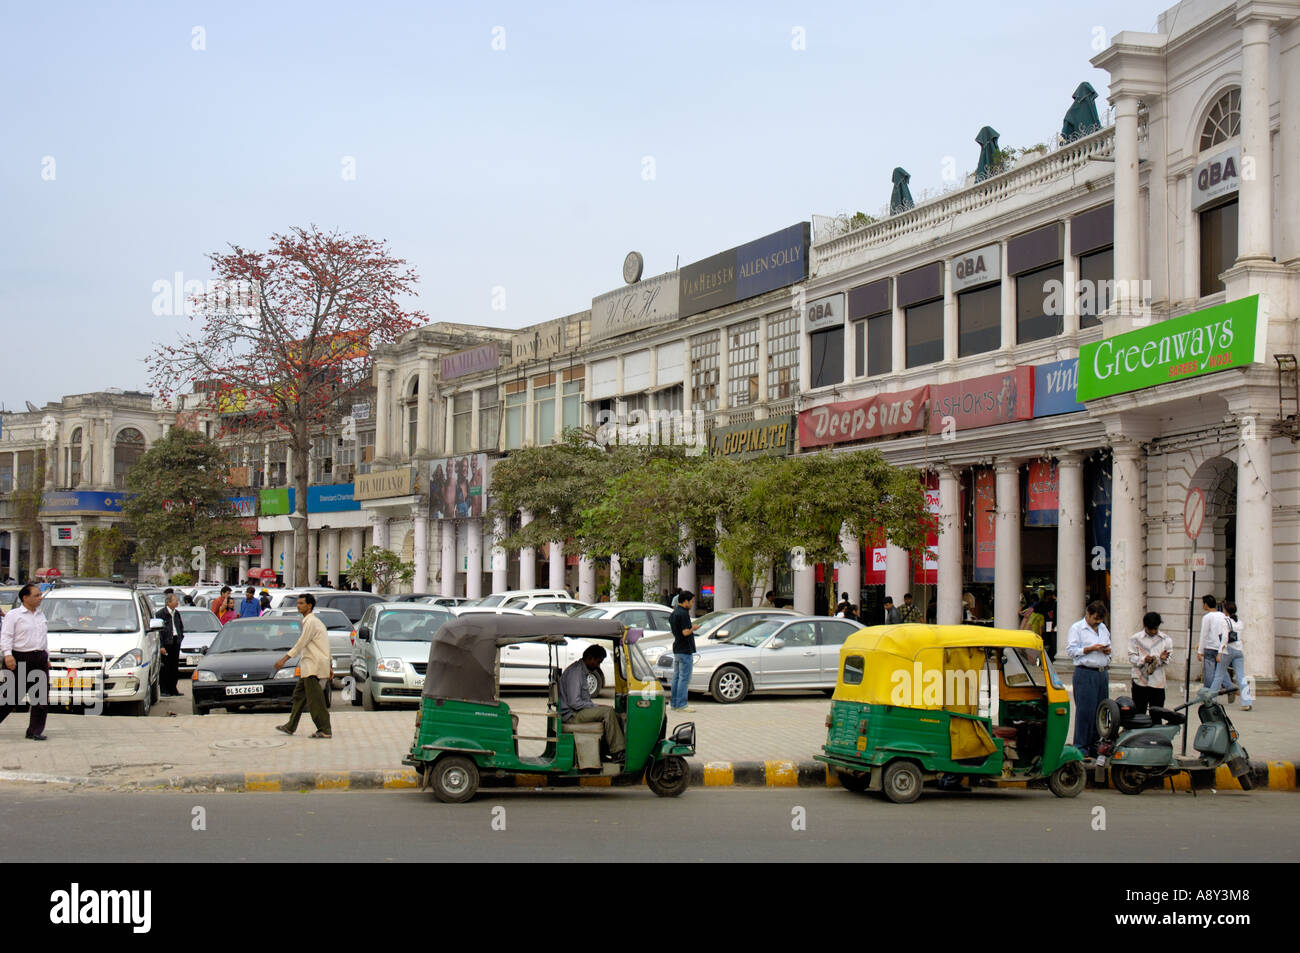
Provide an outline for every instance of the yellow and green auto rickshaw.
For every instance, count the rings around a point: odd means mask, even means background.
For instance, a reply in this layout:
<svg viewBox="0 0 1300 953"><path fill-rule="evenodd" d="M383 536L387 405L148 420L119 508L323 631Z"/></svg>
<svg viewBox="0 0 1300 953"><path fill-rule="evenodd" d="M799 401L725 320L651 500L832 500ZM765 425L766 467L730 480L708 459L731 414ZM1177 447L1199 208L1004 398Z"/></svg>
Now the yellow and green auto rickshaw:
<svg viewBox="0 0 1300 953"><path fill-rule="evenodd" d="M1045 785L1058 797L1076 797L1087 782L1080 752L1065 742L1071 724L1069 698L1047 659L1041 639L1032 632L975 627L907 624L866 628L848 637L840 652L838 680L827 721L828 739L816 759L836 769L841 784L850 791L879 791L896 804L916 801L926 780L942 780L949 788L985 780L1010 779Z"/></svg>
<svg viewBox="0 0 1300 953"><path fill-rule="evenodd" d="M432 638L413 743L402 763L414 766L424 788L430 788L439 800L455 804L471 800L480 785L511 784L522 778L530 786L592 783L617 785L646 783L657 796L680 796L689 784L687 757L695 754L695 726L687 722L668 732L664 692L636 644L640 632L613 621L550 616L471 614L442 625ZM601 723L564 724L560 711L558 651L571 638L603 645L612 656L614 675L614 710L627 738L623 761L602 762L599 751L603 732ZM499 696L500 647L527 643L546 645L547 705L541 734L520 732L520 718ZM520 743L542 750L534 754L522 754Z"/></svg>

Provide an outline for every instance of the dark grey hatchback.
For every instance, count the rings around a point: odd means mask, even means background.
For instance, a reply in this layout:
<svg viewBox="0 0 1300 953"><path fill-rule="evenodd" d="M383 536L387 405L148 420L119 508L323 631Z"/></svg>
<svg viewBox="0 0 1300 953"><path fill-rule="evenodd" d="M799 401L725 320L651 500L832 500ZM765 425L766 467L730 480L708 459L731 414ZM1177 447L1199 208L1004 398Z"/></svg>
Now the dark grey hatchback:
<svg viewBox="0 0 1300 953"><path fill-rule="evenodd" d="M205 714L212 709L288 707L298 680L297 659L293 658L277 673L273 664L291 649L299 637L301 626L300 620L282 617L234 619L223 627L203 656L193 676L192 687L192 709L194 714ZM330 706L331 694L327 680L322 680L326 704Z"/></svg>

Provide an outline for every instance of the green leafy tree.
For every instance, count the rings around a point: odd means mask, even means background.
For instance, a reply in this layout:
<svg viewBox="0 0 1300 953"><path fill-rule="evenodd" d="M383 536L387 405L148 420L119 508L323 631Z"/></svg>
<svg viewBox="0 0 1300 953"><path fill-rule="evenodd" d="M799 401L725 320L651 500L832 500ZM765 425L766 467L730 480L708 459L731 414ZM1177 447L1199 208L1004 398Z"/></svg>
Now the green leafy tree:
<svg viewBox="0 0 1300 953"><path fill-rule="evenodd" d="M119 525L85 528L82 533L81 548L85 555L85 563L82 569L87 576L113 576L115 564L127 550L127 539Z"/></svg>
<svg viewBox="0 0 1300 953"><path fill-rule="evenodd" d="M387 593L396 582L408 583L413 579L415 568L413 564L402 560L398 554L383 548L371 546L367 548L360 559L353 562L346 575L347 580L352 584L360 585L369 582L375 592Z"/></svg>
<svg viewBox="0 0 1300 953"><path fill-rule="evenodd" d="M134 558L137 563L178 563L187 568L192 564L194 547L200 547L209 564L222 552L246 541L248 532L239 520L227 480L228 466L216 441L193 431L175 427L153 445L126 475L127 494L122 510L137 540Z"/></svg>

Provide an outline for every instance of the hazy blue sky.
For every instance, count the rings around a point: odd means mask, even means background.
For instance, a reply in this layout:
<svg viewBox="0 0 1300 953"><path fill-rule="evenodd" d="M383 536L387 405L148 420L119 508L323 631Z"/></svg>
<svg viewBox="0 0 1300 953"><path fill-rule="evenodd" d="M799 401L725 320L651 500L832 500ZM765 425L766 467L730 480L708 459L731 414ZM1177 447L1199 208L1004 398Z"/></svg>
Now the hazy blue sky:
<svg viewBox="0 0 1300 953"><path fill-rule="evenodd" d="M1087 62L1119 30L1151 31L1165 2L835 3L456 4L318 3L6 3L0 24L3 130L0 134L0 312L6 340L0 400L10 410L108 386L146 388L144 357L154 342L173 337L188 319L153 315L155 281L210 278L206 254L234 242L261 248L272 232L310 223L385 239L421 272L421 308L433 319L514 328L587 308L593 295L618 287L625 252L640 250L650 276L819 214L878 210L888 201L893 166L909 169L913 194L942 187L943 158L953 156L960 174L975 168L979 127L994 125L1004 146L1026 146L1055 134L1077 83L1089 80L1105 100L1108 77ZM505 288L505 310L492 310L496 286ZM354 158L355 180L343 178L345 156Z"/></svg>

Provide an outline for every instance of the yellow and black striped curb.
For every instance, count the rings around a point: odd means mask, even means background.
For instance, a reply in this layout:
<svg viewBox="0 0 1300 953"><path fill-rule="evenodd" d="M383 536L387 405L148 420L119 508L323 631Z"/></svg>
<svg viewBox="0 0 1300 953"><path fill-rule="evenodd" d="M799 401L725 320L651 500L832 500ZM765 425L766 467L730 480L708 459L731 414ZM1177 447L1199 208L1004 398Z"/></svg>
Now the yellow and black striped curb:
<svg viewBox="0 0 1300 953"><path fill-rule="evenodd" d="M159 777L142 781L115 784L111 780L0 771L0 782L44 782L127 791L263 792L296 792L342 790L401 790L418 788L420 779L413 769L306 772L226 773ZM691 761L691 786L699 788L744 787L788 788L813 788L840 787L835 770L819 762L774 759L762 761ZM617 786L616 780L606 776L559 779L533 774L515 774L503 779L484 778L484 786L540 787L545 786L604 787ZM1297 766L1293 761L1252 762L1254 789L1296 790ZM1208 789L1240 790L1240 785L1225 765L1213 772L1181 773L1172 778L1173 790ZM997 779L993 783L1000 787L1026 787L1029 782ZM1089 771L1089 787L1096 786Z"/></svg>

